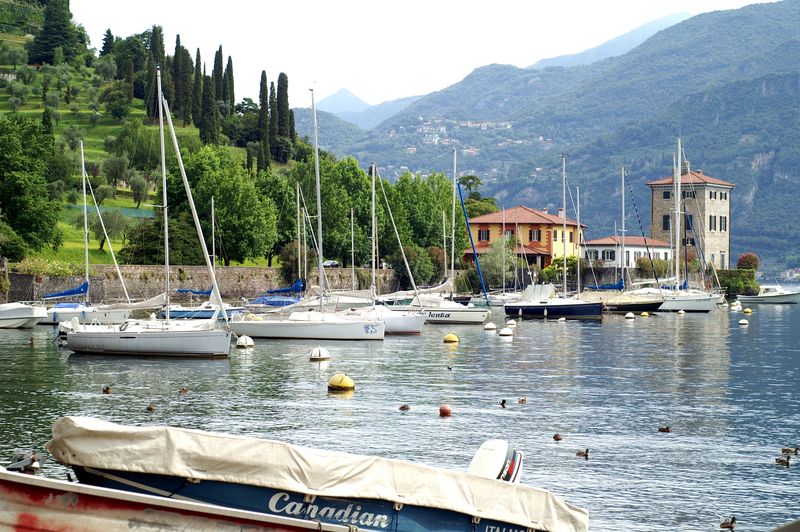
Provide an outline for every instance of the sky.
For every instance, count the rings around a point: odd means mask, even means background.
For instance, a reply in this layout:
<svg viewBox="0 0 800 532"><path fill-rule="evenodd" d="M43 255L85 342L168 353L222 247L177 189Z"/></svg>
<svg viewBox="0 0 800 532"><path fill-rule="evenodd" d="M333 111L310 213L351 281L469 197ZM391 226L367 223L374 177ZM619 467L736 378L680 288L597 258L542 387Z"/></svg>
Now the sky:
<svg viewBox="0 0 800 532"><path fill-rule="evenodd" d="M266 70L268 81L276 83L279 72L288 75L290 107L310 107L312 87L317 102L344 88L371 105L404 97L431 93L457 83L478 67L496 63L525 67L545 58L580 52L598 45L663 16L684 12L695 14L717 10L738 8L759 0L413 0L290 0L286 1L208 0L138 0L134 2L109 2L105 0L72 0L70 6L74 21L84 26L95 48L100 49L106 28L119 38L142 32L155 24L163 27L167 54L173 54L176 34L194 58L197 47L210 74L216 50L222 44L225 63L232 56L237 102L246 96L257 100L261 72Z"/></svg>

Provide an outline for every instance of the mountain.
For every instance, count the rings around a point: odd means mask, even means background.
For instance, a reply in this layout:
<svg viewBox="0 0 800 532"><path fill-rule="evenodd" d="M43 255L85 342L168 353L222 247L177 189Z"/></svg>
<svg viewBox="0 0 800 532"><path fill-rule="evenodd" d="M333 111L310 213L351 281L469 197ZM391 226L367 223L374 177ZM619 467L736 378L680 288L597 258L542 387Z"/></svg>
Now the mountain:
<svg viewBox="0 0 800 532"><path fill-rule="evenodd" d="M526 68L539 70L549 67L564 67L590 64L600 60L623 55L639 45L658 32L691 17L690 13L676 13L650 22L600 45L579 53L543 59Z"/></svg>
<svg viewBox="0 0 800 532"><path fill-rule="evenodd" d="M341 89L334 94L323 99L317 103L317 109L330 113L335 114L347 112L360 112L370 107L370 105L357 97L345 89Z"/></svg>
<svg viewBox="0 0 800 532"><path fill-rule="evenodd" d="M332 152L339 157L344 157L348 154L337 149L342 144L351 145L367 137L368 133L357 126L342 119L336 115L328 112L317 110L318 138L320 149ZM313 141L313 124L310 108L294 108L295 129L300 137L307 137Z"/></svg>
<svg viewBox="0 0 800 532"><path fill-rule="evenodd" d="M569 153L570 183L582 187L584 207L580 216L589 226L588 238L612 233L619 199L619 164L626 163L644 232L649 231L649 196L644 181L670 175L675 136L683 135L688 160L708 174L735 183L731 228L733 261L743 251L756 251L768 262L792 262L800 232L800 214L787 204L800 174L800 164L794 164L800 133L793 79L800 71L800 0L789 0L697 15L662 30L626 54L585 65L524 70L504 64L479 67L459 83L419 99L366 134L333 140L331 152L356 156L364 167L372 160L396 171L390 178L407 169L413 172L450 171L454 146L459 150L458 173L477 175L482 181L481 194L495 196L500 204L523 203L538 207L560 204L560 153Z"/></svg>
<svg viewBox="0 0 800 532"><path fill-rule="evenodd" d="M347 111L334 113L341 118L364 129L371 129L404 109L422 97L423 96L413 96L389 101L358 111Z"/></svg>

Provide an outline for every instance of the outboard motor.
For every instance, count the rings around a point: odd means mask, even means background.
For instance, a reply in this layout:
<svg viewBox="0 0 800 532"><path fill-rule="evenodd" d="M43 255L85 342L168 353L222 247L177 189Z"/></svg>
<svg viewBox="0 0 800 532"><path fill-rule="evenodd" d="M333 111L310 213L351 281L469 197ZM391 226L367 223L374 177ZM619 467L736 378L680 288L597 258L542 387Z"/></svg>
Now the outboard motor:
<svg viewBox="0 0 800 532"><path fill-rule="evenodd" d="M468 473L483 478L500 480L515 483L519 482L523 465L523 453L512 448L506 440L498 439L491 439L483 443L473 458L468 469Z"/></svg>
<svg viewBox="0 0 800 532"><path fill-rule="evenodd" d="M12 471L29 474L35 474L40 467L37 455L31 451L14 451L12 458L12 463L6 467L7 470Z"/></svg>

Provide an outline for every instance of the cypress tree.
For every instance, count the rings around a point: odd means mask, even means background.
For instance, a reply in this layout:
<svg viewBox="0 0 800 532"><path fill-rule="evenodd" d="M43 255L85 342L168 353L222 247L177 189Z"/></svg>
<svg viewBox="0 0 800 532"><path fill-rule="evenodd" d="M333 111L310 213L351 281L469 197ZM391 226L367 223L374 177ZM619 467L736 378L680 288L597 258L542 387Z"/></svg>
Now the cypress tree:
<svg viewBox="0 0 800 532"><path fill-rule="evenodd" d="M212 78L214 85L215 94L217 99L222 99L224 87L223 78L223 60L222 47L221 44L215 55L213 71L212 72Z"/></svg>
<svg viewBox="0 0 800 532"><path fill-rule="evenodd" d="M54 64L54 55L56 48L61 48L65 61L69 61L78 53L78 36L71 22L72 15L69 10L69 0L50 0L44 10L44 19L41 31L30 45L29 52L29 62Z"/></svg>
<svg viewBox="0 0 800 532"><path fill-rule="evenodd" d="M203 106L201 123L200 128L200 137L202 142L208 144L219 144L220 140L220 127L219 112L217 107L213 81L211 77L207 76L203 76Z"/></svg>
<svg viewBox="0 0 800 532"><path fill-rule="evenodd" d="M104 34L102 48L99 54L101 58L102 57L109 54L113 52L114 37L109 27Z"/></svg>
<svg viewBox="0 0 800 532"><path fill-rule="evenodd" d="M266 72L262 71L260 84L259 97L259 115L258 119L259 139L259 150L257 160L257 170L263 170L269 168L269 156L270 152L269 135L270 124L269 117L269 93Z"/></svg>
<svg viewBox="0 0 800 532"><path fill-rule="evenodd" d="M288 76L284 73L280 73L278 79L277 93L278 135L279 136L288 138L290 136L289 129L289 111L288 88Z"/></svg>
<svg viewBox="0 0 800 532"><path fill-rule="evenodd" d="M174 104L175 94L175 84L172 75L172 64L171 57L166 57L164 66L162 68L162 92L170 106L170 110L174 112L172 108Z"/></svg>
<svg viewBox="0 0 800 532"><path fill-rule="evenodd" d="M226 102L231 110L233 110L235 106L233 71L232 59L229 55L223 77L223 93L222 100Z"/></svg>
<svg viewBox="0 0 800 532"><path fill-rule="evenodd" d="M184 126L188 125L192 120L193 103L193 96L192 75L194 67L191 56L187 49L182 47L180 60L182 64L181 69L181 77L180 84L182 87L184 102L181 111Z"/></svg>
<svg viewBox="0 0 800 532"><path fill-rule="evenodd" d="M196 54L196 58L194 68L194 74L192 96L192 115L193 121L199 128L202 118L202 105L203 83L203 77L200 51L198 47Z"/></svg>
<svg viewBox="0 0 800 532"><path fill-rule="evenodd" d="M295 121L294 112L291 108L289 111L289 132L291 140L293 145L296 145L297 141L297 133L295 127Z"/></svg>
<svg viewBox="0 0 800 532"><path fill-rule="evenodd" d="M151 30L150 46L149 48L150 54L153 58L156 66L160 67L163 69L165 65L165 48L164 44L163 31L160 26L154 25Z"/></svg>
<svg viewBox="0 0 800 532"><path fill-rule="evenodd" d="M185 98L184 93L184 88L181 82L182 80L182 70L183 65L182 60L182 48L180 39L180 35L176 35L176 40L174 53L172 63L172 78L174 85L174 91L175 95L173 105L173 110L178 117L180 111L184 108L184 102Z"/></svg>
<svg viewBox="0 0 800 532"><path fill-rule="evenodd" d="M158 117L158 94L156 68L153 57L152 56L148 56L145 69L147 91L146 106L146 113L148 117L153 118Z"/></svg>
<svg viewBox="0 0 800 532"><path fill-rule="evenodd" d="M129 98L132 100L134 96L134 78L135 80L134 68L132 60L129 57L125 59L125 80L129 87Z"/></svg>
<svg viewBox="0 0 800 532"><path fill-rule="evenodd" d="M270 83L269 102L269 145L271 150L270 153L273 160L276 160L278 129L277 102L275 86L274 82Z"/></svg>
<svg viewBox="0 0 800 532"><path fill-rule="evenodd" d="M43 133L49 135L53 135L52 116L51 112L49 108L45 108L42 115L41 122L41 126Z"/></svg>

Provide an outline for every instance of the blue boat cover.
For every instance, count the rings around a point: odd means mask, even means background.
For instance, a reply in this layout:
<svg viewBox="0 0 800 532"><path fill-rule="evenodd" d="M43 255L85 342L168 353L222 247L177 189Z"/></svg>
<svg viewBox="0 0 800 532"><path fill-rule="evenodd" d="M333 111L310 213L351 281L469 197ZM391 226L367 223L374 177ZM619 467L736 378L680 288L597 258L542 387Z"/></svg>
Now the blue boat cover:
<svg viewBox="0 0 800 532"><path fill-rule="evenodd" d="M596 285L586 285L588 289L601 291L608 290L616 290L620 291L624 290L625 285L624 283L624 279L620 278L617 282L612 284Z"/></svg>
<svg viewBox="0 0 800 532"><path fill-rule="evenodd" d="M194 295L205 295L210 296L212 292L213 288L203 291L204 290L187 289L177 289L176 292L179 293L186 293Z"/></svg>
<svg viewBox="0 0 800 532"><path fill-rule="evenodd" d="M297 279L292 286L288 287L281 288L269 290L265 291L268 294L299 293L304 292L306 287L304 279Z"/></svg>
<svg viewBox="0 0 800 532"><path fill-rule="evenodd" d="M42 296L42 299L46 300L49 299L54 299L88 294L89 286L88 280L85 280L80 286L73 288L60 292L52 293Z"/></svg>

